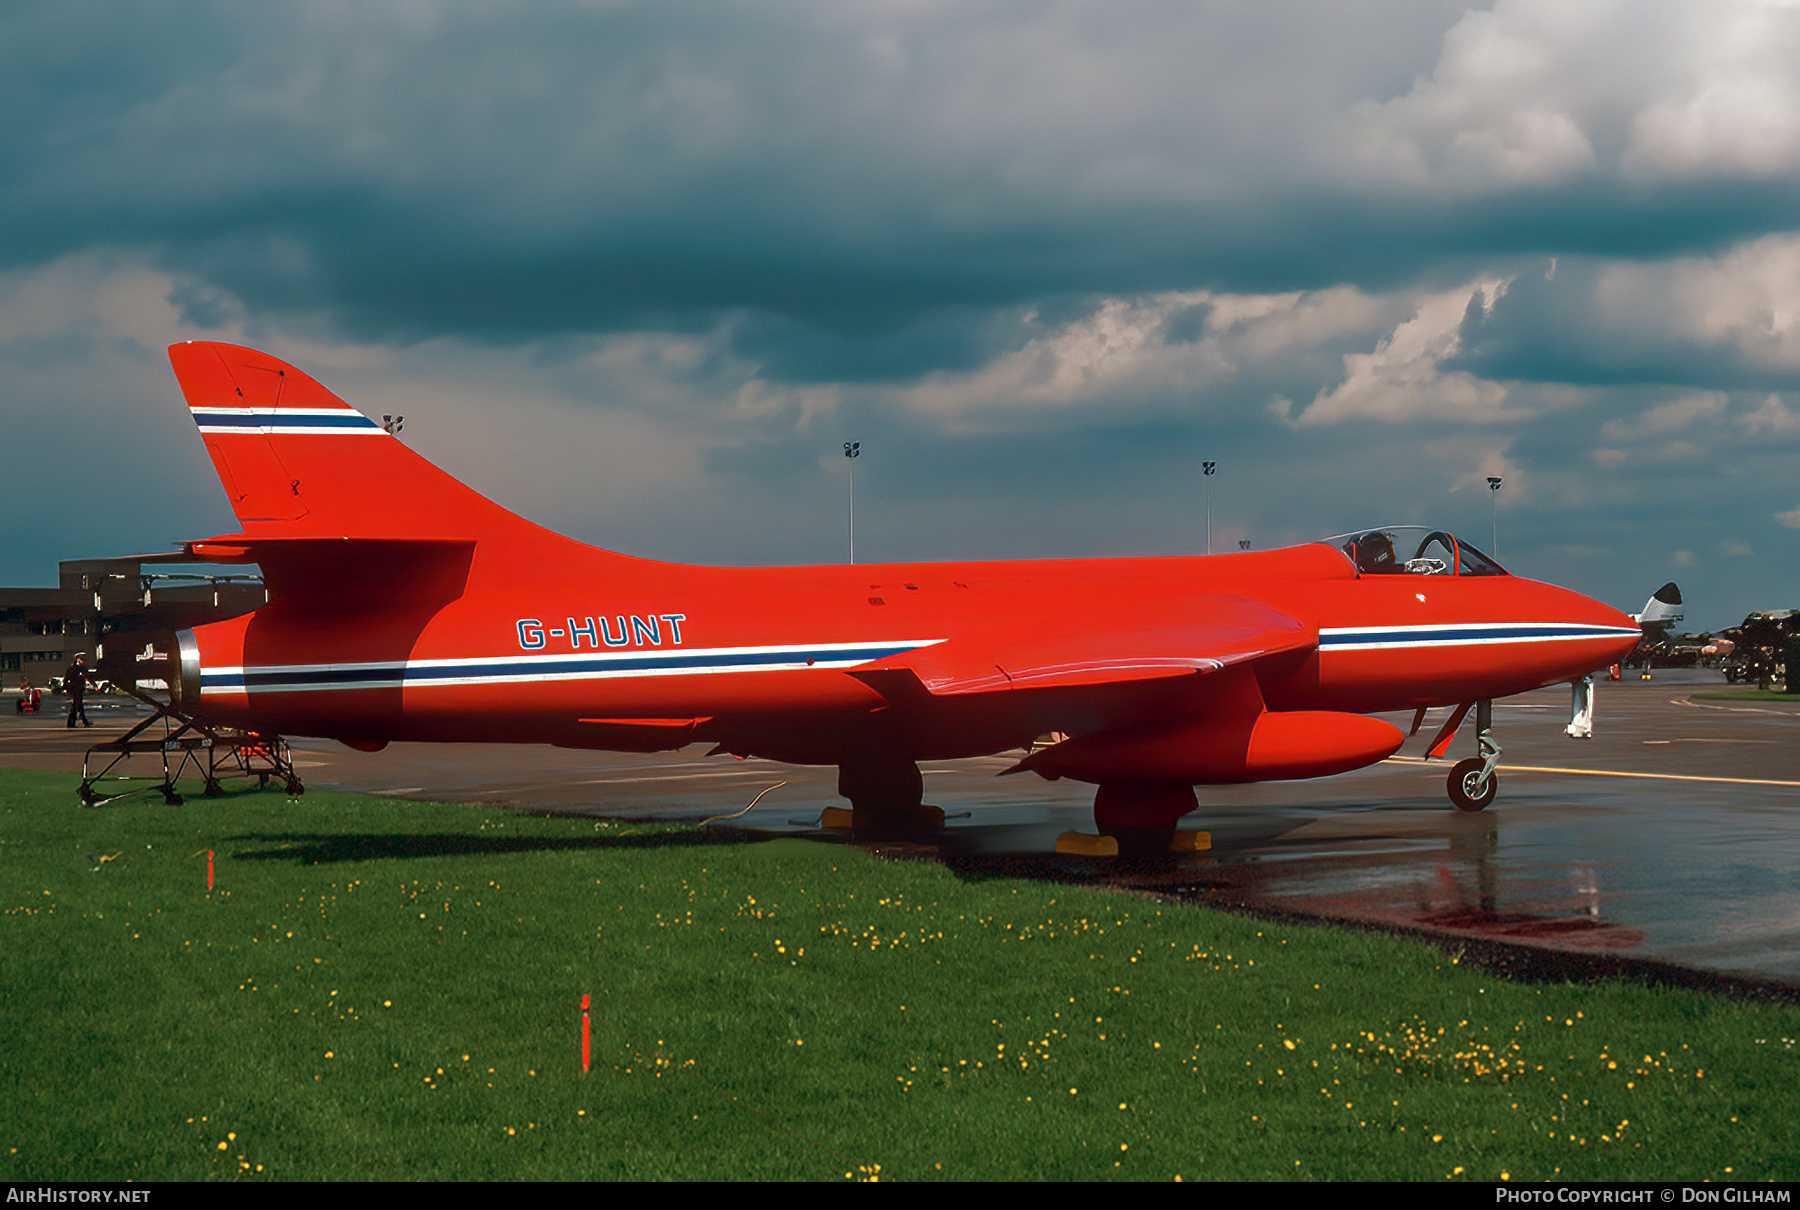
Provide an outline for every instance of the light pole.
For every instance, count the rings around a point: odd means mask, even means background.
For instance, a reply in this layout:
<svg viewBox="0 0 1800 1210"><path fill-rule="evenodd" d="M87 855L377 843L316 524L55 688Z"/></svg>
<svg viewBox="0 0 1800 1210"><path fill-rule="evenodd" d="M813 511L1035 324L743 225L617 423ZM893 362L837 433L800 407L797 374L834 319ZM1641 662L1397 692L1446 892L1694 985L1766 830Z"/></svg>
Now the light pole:
<svg viewBox="0 0 1800 1210"><path fill-rule="evenodd" d="M1211 509L1212 489L1212 478L1216 469L1216 461L1203 461L1203 473L1206 485L1206 554L1213 554L1212 543Z"/></svg>
<svg viewBox="0 0 1800 1210"><path fill-rule="evenodd" d="M1493 557L1498 559L1499 553L1497 538L1497 495L1503 483L1503 476L1491 475L1486 478L1490 489L1492 529L1491 536L1491 542Z"/></svg>
<svg viewBox="0 0 1800 1210"><path fill-rule="evenodd" d="M848 508L848 542L849 564L855 565L854 524L854 461L860 454L860 442L846 442L843 446L844 455L849 461Z"/></svg>

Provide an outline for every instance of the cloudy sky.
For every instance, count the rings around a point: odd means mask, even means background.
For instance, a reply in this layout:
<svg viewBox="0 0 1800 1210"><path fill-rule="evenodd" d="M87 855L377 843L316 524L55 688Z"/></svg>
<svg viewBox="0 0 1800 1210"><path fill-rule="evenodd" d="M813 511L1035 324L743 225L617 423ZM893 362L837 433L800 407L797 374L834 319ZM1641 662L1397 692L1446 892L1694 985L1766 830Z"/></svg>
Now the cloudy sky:
<svg viewBox="0 0 1800 1210"><path fill-rule="evenodd" d="M1666 578L1683 584L1690 625L1724 627L1752 608L1800 606L1800 5L1772 0L1358 1L822 0L358 4L151 0L97 11L72 0L16 0L0 9L0 396L9 491L0 584L50 583L56 559L153 549L235 527L168 370L166 344L191 337L251 344L298 364L367 413L403 412L412 445L508 507L588 541L650 557L741 564L827 562L844 557L845 441L857 440L858 557L864 561L1200 551L1206 540L1202 460L1213 460L1214 545L1277 546L1376 523L1427 522L1488 545L1496 473L1500 560L1634 610Z"/></svg>

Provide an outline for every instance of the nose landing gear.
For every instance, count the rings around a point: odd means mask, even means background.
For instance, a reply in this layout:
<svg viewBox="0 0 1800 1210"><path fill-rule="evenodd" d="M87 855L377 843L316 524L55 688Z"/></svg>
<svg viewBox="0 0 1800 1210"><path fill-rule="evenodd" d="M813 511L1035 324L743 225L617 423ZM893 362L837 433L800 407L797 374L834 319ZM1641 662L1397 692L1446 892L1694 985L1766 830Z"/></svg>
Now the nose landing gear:
<svg viewBox="0 0 1800 1210"><path fill-rule="evenodd" d="M1480 812L1495 799L1499 783L1497 766L1502 750L1492 734L1492 700L1482 700L1474 704L1476 711L1478 756L1455 764L1447 779L1447 791L1452 804L1460 811L1469 813ZM1442 756L1469 709L1466 703L1454 713L1429 750L1428 759Z"/></svg>
<svg viewBox="0 0 1800 1210"><path fill-rule="evenodd" d="M1496 795L1499 781L1497 773L1489 772L1484 775L1485 762L1479 758L1470 758L1454 766L1447 780L1448 795L1458 810L1470 813L1479 812L1492 802Z"/></svg>

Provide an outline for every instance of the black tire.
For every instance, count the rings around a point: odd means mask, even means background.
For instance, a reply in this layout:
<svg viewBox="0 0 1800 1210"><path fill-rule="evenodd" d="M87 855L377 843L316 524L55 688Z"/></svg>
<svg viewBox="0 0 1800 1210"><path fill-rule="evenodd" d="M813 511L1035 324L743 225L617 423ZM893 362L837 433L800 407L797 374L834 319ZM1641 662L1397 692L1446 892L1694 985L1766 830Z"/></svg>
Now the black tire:
<svg viewBox="0 0 1800 1210"><path fill-rule="evenodd" d="M88 783L84 782L78 787L78 797L83 807L90 807L99 801L99 796L93 791Z"/></svg>
<svg viewBox="0 0 1800 1210"><path fill-rule="evenodd" d="M1447 789L1449 797L1459 811L1470 813L1480 812L1493 801L1497 793L1499 779L1497 772L1490 775L1479 796L1474 793L1484 761L1478 758L1472 758L1456 764L1447 778Z"/></svg>
<svg viewBox="0 0 1800 1210"><path fill-rule="evenodd" d="M285 790L288 795L297 797L303 795L305 791L304 785L297 779L290 779L286 784Z"/></svg>

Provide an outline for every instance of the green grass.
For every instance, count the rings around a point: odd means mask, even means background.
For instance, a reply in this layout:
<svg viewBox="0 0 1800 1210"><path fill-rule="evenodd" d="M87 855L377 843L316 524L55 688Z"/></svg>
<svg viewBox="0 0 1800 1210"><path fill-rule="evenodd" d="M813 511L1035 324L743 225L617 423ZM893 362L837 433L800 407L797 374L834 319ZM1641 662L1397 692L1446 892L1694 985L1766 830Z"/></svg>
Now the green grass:
<svg viewBox="0 0 1800 1210"><path fill-rule="evenodd" d="M1539 987L1510 984L1401 939L1265 922L1131 897L1007 879L963 880L937 866L789 839L755 843L695 830L550 819L320 792L292 801L275 792L77 811L71 777L4 771L0 787L0 1180L289 1179L1174 1179L1793 1179L1800 1170L1796 1012L1623 984ZM593 1071L579 1070L579 996L593 996ZM216 889L205 889L206 849L216 850Z"/></svg>
<svg viewBox="0 0 1800 1210"><path fill-rule="evenodd" d="M1742 701L1776 701L1800 704L1800 694L1792 694L1780 689L1762 690L1750 686L1742 689L1696 692L1690 696L1703 700Z"/></svg>

